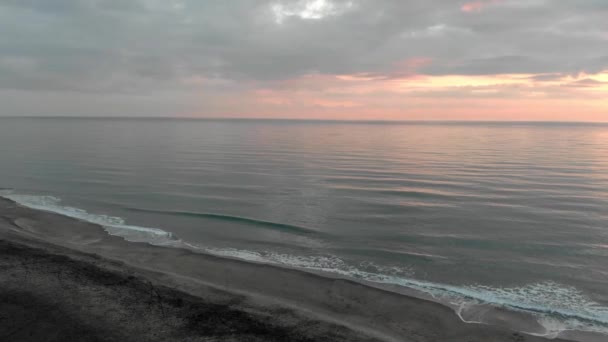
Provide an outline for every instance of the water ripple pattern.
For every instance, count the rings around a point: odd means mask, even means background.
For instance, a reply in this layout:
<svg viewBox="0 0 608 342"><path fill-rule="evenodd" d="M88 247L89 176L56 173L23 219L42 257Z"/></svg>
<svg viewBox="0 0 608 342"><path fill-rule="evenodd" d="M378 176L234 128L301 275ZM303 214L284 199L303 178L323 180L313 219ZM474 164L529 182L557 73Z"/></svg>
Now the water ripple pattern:
<svg viewBox="0 0 608 342"><path fill-rule="evenodd" d="M608 272L608 126L599 124L535 123L374 123L129 119L4 119L0 119L0 184L3 194L33 208L51 210L103 225L112 234L139 241L192 248L215 254L334 274L396 290L408 288L454 306L464 320L479 321L480 308L486 305L536 316L541 327L532 333L556 336L563 330L607 331Z"/></svg>

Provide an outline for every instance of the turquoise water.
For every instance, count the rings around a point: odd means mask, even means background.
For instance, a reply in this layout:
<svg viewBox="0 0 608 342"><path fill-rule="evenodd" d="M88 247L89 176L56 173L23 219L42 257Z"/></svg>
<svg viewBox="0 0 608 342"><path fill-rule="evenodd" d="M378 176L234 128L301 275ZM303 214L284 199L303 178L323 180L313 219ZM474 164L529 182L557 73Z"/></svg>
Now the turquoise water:
<svg viewBox="0 0 608 342"><path fill-rule="evenodd" d="M177 247L195 248L220 255L338 274L392 289L413 289L455 307L465 321L484 321L472 307L489 306L529 315L542 325L534 333L551 336L568 329L608 332L608 125L591 124L485 123L384 123L127 119L16 119L0 118L0 187L3 195L31 207L56 211L102 224L109 232L132 240Z"/></svg>

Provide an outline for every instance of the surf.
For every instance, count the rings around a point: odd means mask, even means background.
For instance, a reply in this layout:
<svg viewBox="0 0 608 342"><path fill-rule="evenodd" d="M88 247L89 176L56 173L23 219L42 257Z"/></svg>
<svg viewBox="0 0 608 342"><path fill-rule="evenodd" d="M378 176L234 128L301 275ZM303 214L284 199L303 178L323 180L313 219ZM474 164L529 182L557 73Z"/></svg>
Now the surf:
<svg viewBox="0 0 608 342"><path fill-rule="evenodd" d="M143 212L166 215L175 216L195 217L216 220L220 221L235 222L267 229L276 230L283 232L299 234L314 234L318 232L310 228L274 222L239 216L216 213L206 213L183 211L174 211L156 210L128 207L126 207L127 210L139 212Z"/></svg>
<svg viewBox="0 0 608 342"><path fill-rule="evenodd" d="M0 196L13 201L19 204L33 209L52 212L65 216L97 224L105 229L109 234L120 236L129 241L136 241L141 240L159 242L177 240L177 237L172 233L159 228L138 226L127 224L123 218L102 214L94 214L82 209L74 207L61 205L61 198L48 195L40 195L18 194L11 190L1 190Z"/></svg>
<svg viewBox="0 0 608 342"><path fill-rule="evenodd" d="M18 194L11 190L1 190L0 196L32 209L47 211L100 225L111 235L119 236L128 241L137 242L145 242L159 246L188 249L217 256L273 265L334 276L340 276L394 292L391 286L397 286L419 292L423 298L442 303L452 308L464 323L484 323L484 320L474 321L467 319L464 314L465 308L486 305L497 308L503 308L512 312L532 315L546 331L524 331L524 332L553 338L565 331L578 331L608 334L608 308L590 299L577 288L549 281L514 287L494 287L482 285L460 286L420 280L413 277L414 271L404 267L395 272L395 266L372 265L376 272L371 272L365 268L363 264L353 264L335 255L296 255L280 253L270 251L264 252L226 248L218 248L193 244L181 240L174 234L160 228L138 226L129 224L122 218L109 215L89 213L85 210L63 205L58 197L46 195L34 195ZM299 227L219 214L165 211L164 214L185 215L231 221L297 231ZM145 211L147 210L131 208L134 210Z"/></svg>

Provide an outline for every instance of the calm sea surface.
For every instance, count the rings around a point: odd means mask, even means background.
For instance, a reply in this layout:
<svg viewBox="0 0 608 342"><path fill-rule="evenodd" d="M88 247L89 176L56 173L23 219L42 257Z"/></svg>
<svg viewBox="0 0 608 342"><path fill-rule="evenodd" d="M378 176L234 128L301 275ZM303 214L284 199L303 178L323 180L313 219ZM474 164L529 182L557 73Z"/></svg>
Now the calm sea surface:
<svg viewBox="0 0 608 342"><path fill-rule="evenodd" d="M423 123L396 124L316 122L123 119L12 119L0 119L0 186L6 196L33 207L56 211L106 225L109 232L131 240L200 249L210 253L339 274L394 289L413 289L456 306L465 321L480 314L471 307L489 306L533 315L550 335L566 329L608 332L608 126L591 124Z"/></svg>

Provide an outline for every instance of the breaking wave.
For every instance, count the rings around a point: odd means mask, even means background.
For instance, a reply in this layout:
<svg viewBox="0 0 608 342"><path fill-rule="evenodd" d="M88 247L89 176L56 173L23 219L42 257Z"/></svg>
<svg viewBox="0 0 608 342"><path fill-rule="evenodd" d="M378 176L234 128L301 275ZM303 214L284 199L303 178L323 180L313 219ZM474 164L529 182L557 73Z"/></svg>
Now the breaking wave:
<svg viewBox="0 0 608 342"><path fill-rule="evenodd" d="M16 194L11 190L0 190L1 196L33 209L48 211L100 225L110 234L120 236L129 241L146 242L150 244L193 249L214 255L313 271L325 272L380 285L396 285L415 290L428 295L435 300L451 305L463 321L473 323L462 316L462 309L474 305L489 305L535 316L539 324L545 331L534 331L529 333L554 338L564 331L573 330L608 334L608 308L592 300L576 288L552 282L536 283L518 287L462 286L450 285L419 280L412 278L413 270L404 267L379 265L371 262L352 264L336 256L330 255L317 255L301 256L271 252L263 252L193 245L178 239L173 233L157 228L128 225L123 218L113 216L93 214L81 209L62 205L58 197ZM203 213L160 211L164 214L196 216L215 219L234 221L276 229L299 233L312 233L308 229L300 227L233 216ZM131 210L144 211L148 210L131 208Z"/></svg>
<svg viewBox="0 0 608 342"><path fill-rule="evenodd" d="M205 213L182 211L175 211L155 210L136 208L126 208L127 210L167 215L176 216L197 217L223 221L242 223L243 224L261 227L267 229L298 234L312 234L317 233L313 229L292 225L273 222L244 217L213 213Z"/></svg>

